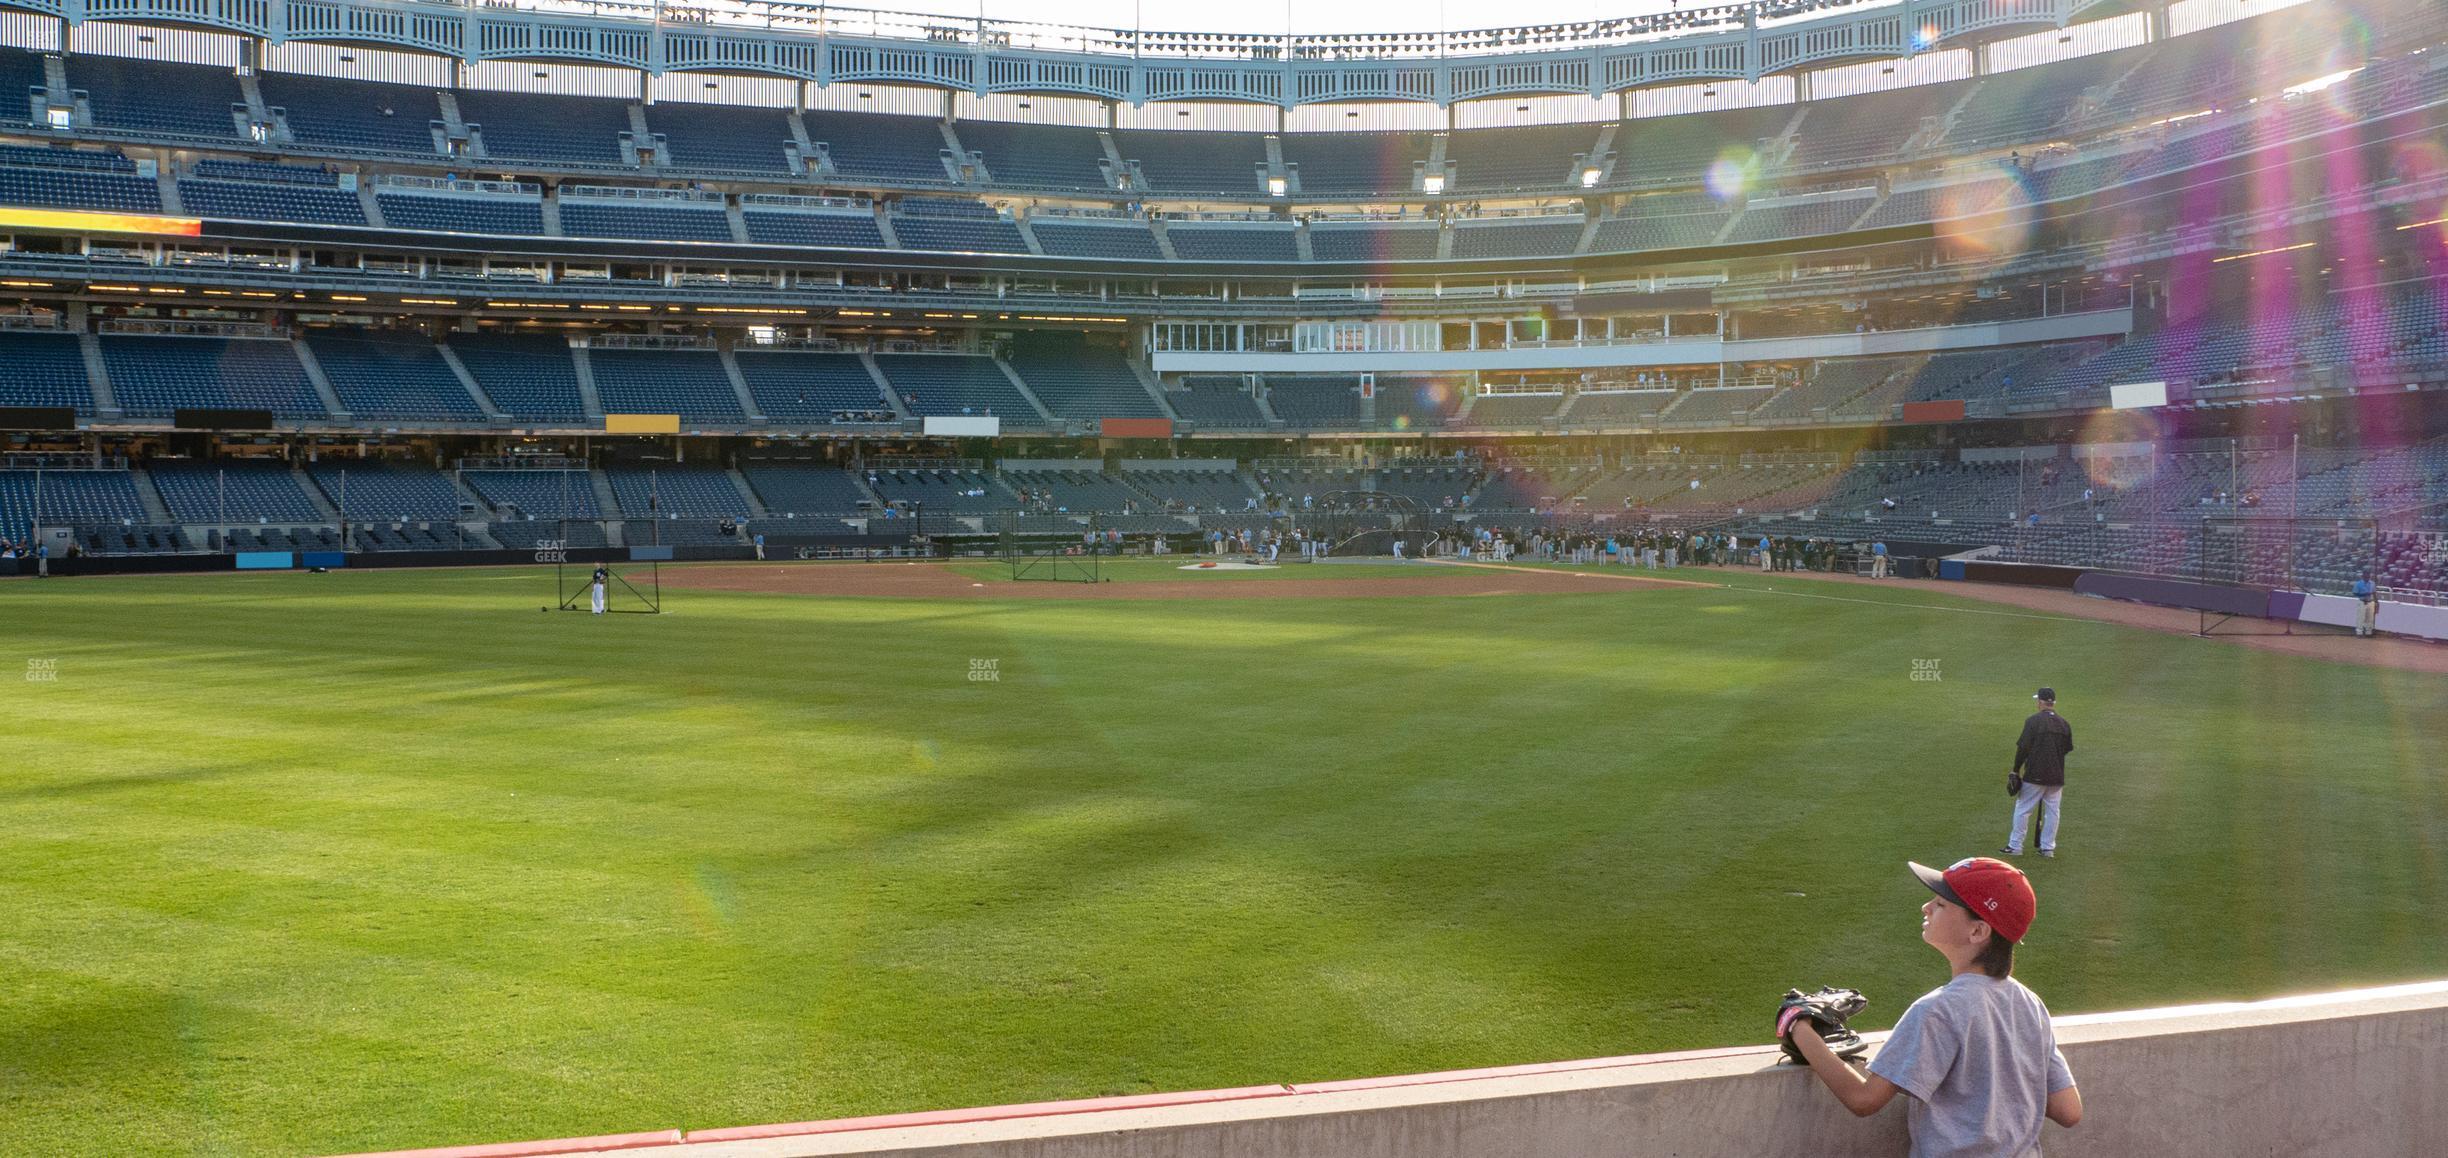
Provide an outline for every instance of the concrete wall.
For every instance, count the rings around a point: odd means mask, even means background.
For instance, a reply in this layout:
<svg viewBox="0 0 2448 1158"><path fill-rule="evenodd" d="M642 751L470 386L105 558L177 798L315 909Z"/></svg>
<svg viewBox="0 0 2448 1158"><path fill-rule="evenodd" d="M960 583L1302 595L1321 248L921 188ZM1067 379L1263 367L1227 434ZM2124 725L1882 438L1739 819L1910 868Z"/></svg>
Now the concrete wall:
<svg viewBox="0 0 2448 1158"><path fill-rule="evenodd" d="M1905 1153L1904 1109L1899 1103L1868 1120L1853 1119L1806 1070L1775 1064L1776 1050L1760 1046L1299 1086L1277 1086L846 1120L416 1152L434 1158L509 1158L527 1154L610 1153L697 1158L808 1158L819 1155L889 1155L913 1158L1572 1158L1740 1155L1749 1158L1887 1158ZM2046 1126L2042 1144L2050 1158L2162 1158L2311 1155L2327 1158L2409 1158L2448 1150L2448 981L2331 995L2057 1019L2057 1034L2084 1095L2087 1117L2076 1130Z"/></svg>

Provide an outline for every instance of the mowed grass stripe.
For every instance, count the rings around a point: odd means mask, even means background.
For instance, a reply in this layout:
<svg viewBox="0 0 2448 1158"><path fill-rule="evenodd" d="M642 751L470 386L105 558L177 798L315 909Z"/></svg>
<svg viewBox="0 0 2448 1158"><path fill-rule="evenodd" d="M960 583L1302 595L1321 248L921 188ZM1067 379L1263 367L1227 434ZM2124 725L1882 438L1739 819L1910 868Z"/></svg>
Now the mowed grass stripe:
<svg viewBox="0 0 2448 1158"><path fill-rule="evenodd" d="M2000 779L2032 686L2058 685L2079 731L2064 860L2031 863L2044 904L2023 973L2062 1012L2424 977L2439 971L2448 795L2435 771L2448 704L2439 681L2095 624L1955 614L1949 596L1828 586L1848 603L1760 594L1823 584L1708 570L1730 589L1628 589L1600 595L1152 603L850 601L675 591L663 618L541 614L549 571L182 577L0 585L18 652L61 660L57 684L13 684L1 705L29 753L0 789L0 902L28 916L0 935L0 957L27 995L0 1012L0 1112L32 1152L310 1153L1388 1073L1758 1041L1764 1000L1792 984L1858 983L1881 1026L1941 977L1913 933L1918 897L1898 862L1988 851L2004 836ZM1911 681L1913 659L1939 660L1939 682Z"/></svg>

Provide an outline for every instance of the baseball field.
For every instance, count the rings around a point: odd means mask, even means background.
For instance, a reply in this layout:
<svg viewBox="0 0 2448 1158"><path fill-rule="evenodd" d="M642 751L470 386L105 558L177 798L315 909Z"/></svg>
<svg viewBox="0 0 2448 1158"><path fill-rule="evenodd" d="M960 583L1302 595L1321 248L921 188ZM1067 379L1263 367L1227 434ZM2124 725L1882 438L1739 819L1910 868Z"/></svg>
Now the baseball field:
<svg viewBox="0 0 2448 1158"><path fill-rule="evenodd" d="M2448 678L1975 600L1936 590L1697 570L1690 586L1409 564L1202 575L1140 562L1096 586L1007 583L992 566L666 568L663 616L547 613L549 570L291 573L1 582L7 750L0 814L0 1149L27 1154L299 1155L1346 1077L1760 1042L1783 989L1843 983L1870 993L1875 1028L1946 975L1916 934L1923 892L1901 865L1993 852L2005 836L2004 774L2034 687L2053 684L2076 731L2060 859L2027 861L2042 902L2018 972L2061 1014L2439 977L2448 961Z"/></svg>

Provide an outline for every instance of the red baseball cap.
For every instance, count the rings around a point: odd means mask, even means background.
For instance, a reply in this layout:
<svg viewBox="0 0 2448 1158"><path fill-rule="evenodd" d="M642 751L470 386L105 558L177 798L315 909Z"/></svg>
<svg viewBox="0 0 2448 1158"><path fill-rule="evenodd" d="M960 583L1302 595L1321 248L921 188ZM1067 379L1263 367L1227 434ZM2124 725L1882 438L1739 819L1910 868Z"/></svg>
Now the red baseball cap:
<svg viewBox="0 0 2448 1158"><path fill-rule="evenodd" d="M1942 872L1916 862L1907 862L1918 879L1941 898L1965 908L2009 941L2021 942L2036 915L2036 896L2024 872L2008 863L1989 857L1972 857L1957 862Z"/></svg>

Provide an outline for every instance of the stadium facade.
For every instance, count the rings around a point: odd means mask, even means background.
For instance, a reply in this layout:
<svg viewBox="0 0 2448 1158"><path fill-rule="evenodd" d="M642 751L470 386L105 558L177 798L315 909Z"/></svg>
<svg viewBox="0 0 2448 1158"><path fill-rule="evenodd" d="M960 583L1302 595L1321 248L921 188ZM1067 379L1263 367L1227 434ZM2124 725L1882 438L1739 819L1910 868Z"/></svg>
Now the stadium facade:
<svg viewBox="0 0 2448 1158"><path fill-rule="evenodd" d="M1827 536L1914 536L2041 560L2156 568L2202 564L2201 516L2270 520L2265 553L2323 556L2322 584L2381 559L2398 588L2435 590L2448 471L2448 314L2438 286L2448 258L2448 15L2430 3L2054 0L1749 3L1570 25L1420 34L1269 36L1076 28L793 5L190 3L2 3L0 166L0 415L15 432L0 483L0 538L48 528L82 553L151 554L280 547L407 551L556 542L725 542L721 524L872 531L877 516L926 509L957 535L1017 507L1056 531L1092 512L1135 534L1200 534L1276 497L1363 494L1463 523L1789 527Z"/></svg>

